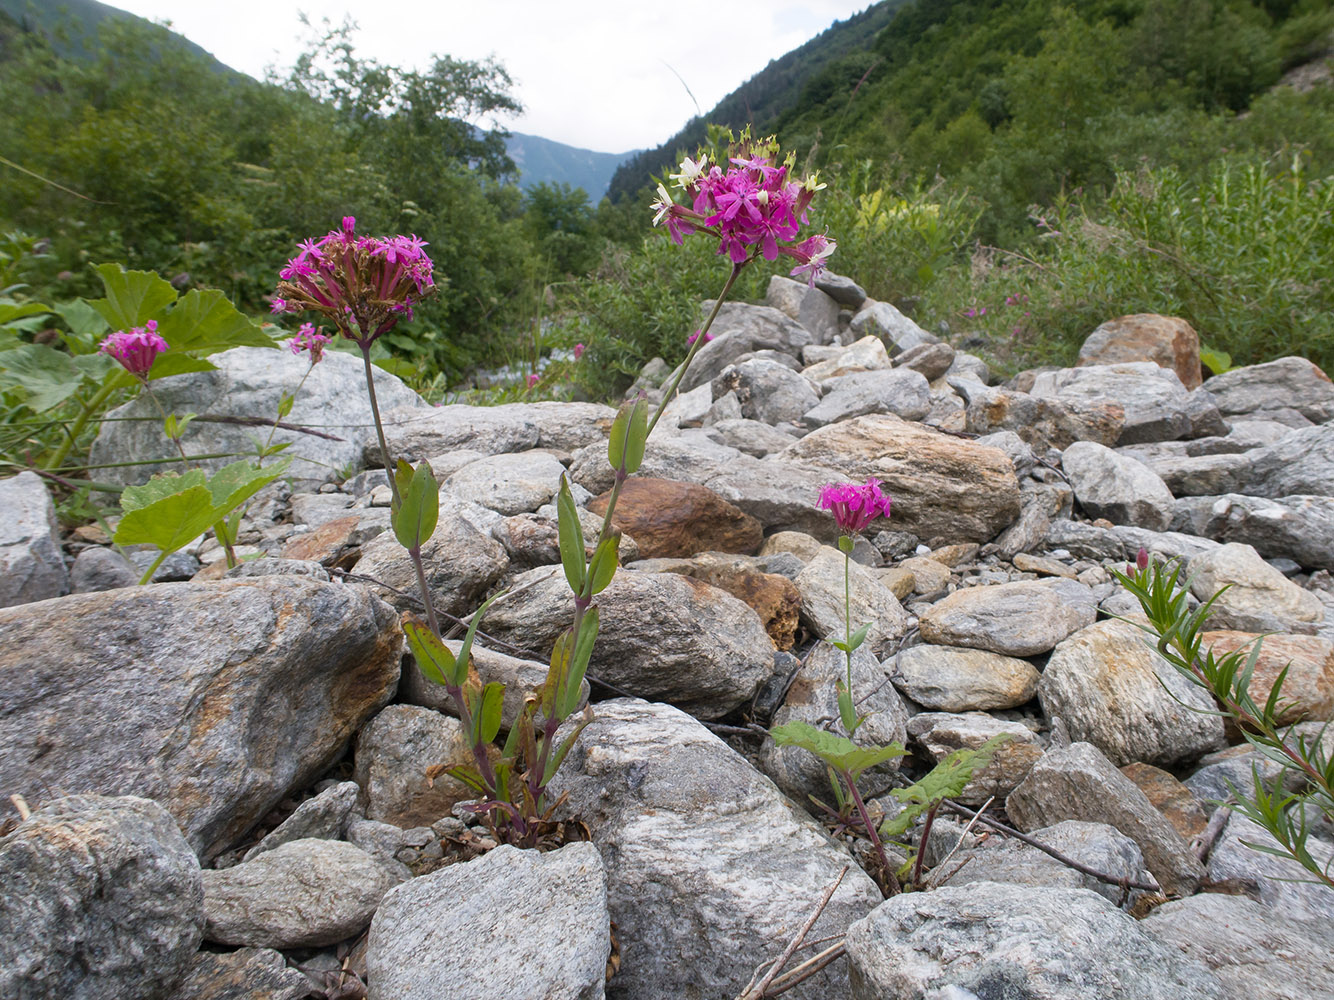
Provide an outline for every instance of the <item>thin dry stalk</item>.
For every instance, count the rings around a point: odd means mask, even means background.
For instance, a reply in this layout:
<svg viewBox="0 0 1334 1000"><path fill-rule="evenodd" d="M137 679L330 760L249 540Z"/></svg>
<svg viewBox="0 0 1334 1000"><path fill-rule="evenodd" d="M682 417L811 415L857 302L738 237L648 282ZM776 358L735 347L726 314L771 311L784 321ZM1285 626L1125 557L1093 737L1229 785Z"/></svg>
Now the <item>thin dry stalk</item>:
<svg viewBox="0 0 1334 1000"><path fill-rule="evenodd" d="M934 867L934 871L939 871L943 869L958 851L966 838L982 816L994 801L994 795L987 800L970 820L963 830L951 851ZM934 888L936 884L935 878L930 878L928 888ZM950 872L951 876L960 869L955 869L955 872Z"/></svg>
<svg viewBox="0 0 1334 1000"><path fill-rule="evenodd" d="M761 1000L766 996L766 992L782 968L793 954L800 946L806 935L814 925L844 878L850 866L845 865L823 896L816 908L772 965L762 980L754 986L754 977L738 1000Z"/></svg>

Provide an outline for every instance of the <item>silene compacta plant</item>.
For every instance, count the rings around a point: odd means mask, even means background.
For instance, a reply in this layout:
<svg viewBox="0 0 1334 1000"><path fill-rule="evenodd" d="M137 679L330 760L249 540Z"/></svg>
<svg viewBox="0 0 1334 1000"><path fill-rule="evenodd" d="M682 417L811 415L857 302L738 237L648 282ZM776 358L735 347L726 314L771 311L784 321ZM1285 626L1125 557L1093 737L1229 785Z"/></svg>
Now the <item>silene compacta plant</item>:
<svg viewBox="0 0 1334 1000"><path fill-rule="evenodd" d="M426 461L414 467L390 454L375 394L370 356L371 344L413 313L413 306L434 291L432 264L423 242L413 236L374 237L357 234L353 217L322 238L306 240L281 272L272 309L277 313L315 312L360 349L383 462L389 477L393 531L415 568L424 616L405 615L403 625L412 653L424 675L446 688L471 746L473 765L448 770L478 793L474 808L504 842L533 847L547 832L557 803L548 801L547 786L593 713L585 706L580 714L581 689L600 626L596 597L611 583L618 568L619 533L612 528L617 499L626 479L640 468L648 439L742 270L760 257L772 261L786 255L795 262L791 272L814 284L835 244L822 235L803 235L807 206L821 186L814 177L794 179L791 156L780 162L775 140L753 140L748 131L731 142L727 162L710 164L705 156L685 160L673 180L689 204L678 204L664 186L659 187L655 221L679 244L686 238L714 240L730 271L712 310L654 412L643 397L623 404L609 432L608 455L615 479L600 531L587 546L572 493L564 477L557 498L559 549L564 576L575 600L571 624L555 641L545 683L529 697L498 751L504 684L481 681L470 663L470 650L487 607L504 594L494 595L475 612L457 655L446 646L427 583L421 551L438 522L439 485ZM562 733L561 726L578 712L581 717Z"/></svg>

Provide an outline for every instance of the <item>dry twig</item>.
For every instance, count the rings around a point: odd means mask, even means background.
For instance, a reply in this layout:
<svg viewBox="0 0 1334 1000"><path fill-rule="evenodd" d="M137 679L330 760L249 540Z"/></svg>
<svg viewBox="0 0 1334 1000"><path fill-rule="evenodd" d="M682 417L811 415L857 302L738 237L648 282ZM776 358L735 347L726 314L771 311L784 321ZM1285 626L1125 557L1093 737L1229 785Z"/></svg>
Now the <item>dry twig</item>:
<svg viewBox="0 0 1334 1000"><path fill-rule="evenodd" d="M754 975L738 1000L761 1000L765 997L775 995L767 993L779 972L791 956L800 946L806 935L818 919L849 870L850 865L844 865L837 877L824 894L821 900L813 912L788 944L783 952L772 964L767 974L756 985ZM836 947L841 949L841 944Z"/></svg>

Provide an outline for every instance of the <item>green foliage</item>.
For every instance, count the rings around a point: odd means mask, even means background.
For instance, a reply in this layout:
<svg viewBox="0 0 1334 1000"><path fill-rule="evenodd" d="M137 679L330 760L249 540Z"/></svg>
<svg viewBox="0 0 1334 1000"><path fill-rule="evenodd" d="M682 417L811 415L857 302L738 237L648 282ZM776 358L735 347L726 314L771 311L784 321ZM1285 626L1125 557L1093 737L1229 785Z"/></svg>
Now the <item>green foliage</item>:
<svg viewBox="0 0 1334 1000"><path fill-rule="evenodd" d="M935 808L943 801L960 795L976 771L987 766L999 746L1011 737L1007 734L998 734L976 749L959 749L949 754L919 781L904 788L891 789L890 794L905 806L896 815L885 820L880 827L880 833L889 838L902 837L923 814Z"/></svg>
<svg viewBox="0 0 1334 1000"><path fill-rule="evenodd" d="M869 768L906 755L908 750L896 743L881 747L866 748L858 745L849 739L800 721L794 721L770 729L770 735L776 744L782 746L798 746L818 756L833 768L855 780Z"/></svg>
<svg viewBox="0 0 1334 1000"><path fill-rule="evenodd" d="M1334 758L1325 747L1328 723L1314 736L1279 726L1280 715L1287 706L1281 690L1288 670L1281 670L1262 706L1254 700L1250 688L1263 637L1222 657L1204 647L1206 623L1221 590L1191 612L1187 603L1188 584L1179 587L1180 563L1142 560L1141 565L1113 574L1138 601L1149 624L1141 626L1159 653L1183 677L1206 692L1236 726L1246 741L1263 757L1280 765L1283 775L1269 788L1254 769L1254 794L1232 788L1237 810L1270 833L1279 846L1251 845L1254 849L1294 860L1313 876L1313 881L1334 887L1334 864L1320 864L1307 847L1312 818L1322 815L1326 823L1334 822ZM1285 791L1296 778L1297 792Z"/></svg>
<svg viewBox="0 0 1334 1000"><path fill-rule="evenodd" d="M120 497L124 514L112 538L119 545L150 544L161 550L158 558L149 568L139 583L148 583L165 558L226 518L262 488L284 473L291 459L285 459L267 468L256 468L247 460L230 463L209 477L200 469L154 476L144 485L127 487Z"/></svg>

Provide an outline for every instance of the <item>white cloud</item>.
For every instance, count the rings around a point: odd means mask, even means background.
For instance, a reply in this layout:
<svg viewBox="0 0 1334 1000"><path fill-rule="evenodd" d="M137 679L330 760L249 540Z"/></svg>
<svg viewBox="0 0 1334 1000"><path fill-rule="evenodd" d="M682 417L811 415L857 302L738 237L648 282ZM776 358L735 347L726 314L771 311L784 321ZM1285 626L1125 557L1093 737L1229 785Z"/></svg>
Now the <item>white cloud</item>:
<svg viewBox="0 0 1334 1000"><path fill-rule="evenodd" d="M475 60L495 55L515 80L514 94L525 106L525 114L504 123L512 129L599 151L617 152L656 145L675 133L696 111L683 80L705 112L770 61L806 42L829 25L869 6L868 0L815 0L787 6L684 0L659 5L593 0L470 0L351 2L347 0L229 0L225 3L172 0L121 0L117 6L146 18L170 20L174 28L233 68L260 77L267 66L289 67L307 39L297 13L340 23L348 15L361 27L356 37L357 53L391 65L425 67L434 53Z"/></svg>

